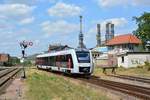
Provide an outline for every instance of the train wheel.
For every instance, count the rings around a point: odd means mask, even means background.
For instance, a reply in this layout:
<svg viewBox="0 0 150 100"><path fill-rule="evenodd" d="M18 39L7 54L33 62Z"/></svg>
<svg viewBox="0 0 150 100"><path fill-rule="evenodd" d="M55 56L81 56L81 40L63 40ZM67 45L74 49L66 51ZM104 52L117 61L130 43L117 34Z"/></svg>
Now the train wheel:
<svg viewBox="0 0 150 100"><path fill-rule="evenodd" d="M40 70L40 69L37 65L37 69Z"/></svg>
<svg viewBox="0 0 150 100"><path fill-rule="evenodd" d="M48 71L52 72L52 69L50 68L49 67Z"/></svg>

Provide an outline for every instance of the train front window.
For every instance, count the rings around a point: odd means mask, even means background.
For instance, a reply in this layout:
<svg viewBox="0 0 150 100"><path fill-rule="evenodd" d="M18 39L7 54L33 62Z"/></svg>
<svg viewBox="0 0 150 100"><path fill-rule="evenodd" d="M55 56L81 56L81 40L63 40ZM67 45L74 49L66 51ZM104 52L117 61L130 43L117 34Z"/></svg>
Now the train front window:
<svg viewBox="0 0 150 100"><path fill-rule="evenodd" d="M79 63L90 63L90 57L89 52L76 52L77 58Z"/></svg>

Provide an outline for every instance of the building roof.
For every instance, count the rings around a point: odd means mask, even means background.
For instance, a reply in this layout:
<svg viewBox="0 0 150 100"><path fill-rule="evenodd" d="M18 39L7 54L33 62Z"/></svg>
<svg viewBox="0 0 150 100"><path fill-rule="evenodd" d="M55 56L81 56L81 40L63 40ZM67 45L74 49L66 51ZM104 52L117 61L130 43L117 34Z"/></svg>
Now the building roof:
<svg viewBox="0 0 150 100"><path fill-rule="evenodd" d="M124 34L126 35L122 35L116 36L112 39L107 42L106 44L107 46L112 45L125 44L131 43L132 44L141 44L142 43L140 39L138 39L135 35L129 34Z"/></svg>

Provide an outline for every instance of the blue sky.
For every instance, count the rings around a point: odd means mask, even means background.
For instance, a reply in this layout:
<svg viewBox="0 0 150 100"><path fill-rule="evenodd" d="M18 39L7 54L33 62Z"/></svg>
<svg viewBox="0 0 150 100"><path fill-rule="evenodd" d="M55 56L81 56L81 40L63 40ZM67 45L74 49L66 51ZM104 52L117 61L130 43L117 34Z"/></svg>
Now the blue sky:
<svg viewBox="0 0 150 100"><path fill-rule="evenodd" d="M79 15L83 15L83 24L84 42L87 47L90 48L94 47L96 44L96 24L99 23L101 24L102 39L104 40L105 30L105 26L106 22L111 22L115 24L115 35L125 34L130 33L137 28L135 21L131 18L134 16L139 16L145 12L150 12L150 0L0 0L0 53L8 53L13 56L21 56L21 49L18 43L24 40L33 42L33 46L28 48L27 49L27 54L29 55L47 50L49 44L57 43L66 44L72 47L76 48L78 45L79 23Z"/></svg>

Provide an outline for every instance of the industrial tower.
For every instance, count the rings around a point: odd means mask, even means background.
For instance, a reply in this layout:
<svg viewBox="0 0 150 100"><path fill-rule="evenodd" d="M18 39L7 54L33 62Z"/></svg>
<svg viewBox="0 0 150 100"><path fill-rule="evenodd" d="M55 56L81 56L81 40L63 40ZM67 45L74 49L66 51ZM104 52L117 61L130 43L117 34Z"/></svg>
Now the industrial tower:
<svg viewBox="0 0 150 100"><path fill-rule="evenodd" d="M107 42L113 38L114 38L114 24L113 24L109 22L106 24L106 32L105 36L106 42Z"/></svg>
<svg viewBox="0 0 150 100"><path fill-rule="evenodd" d="M97 24L97 33L96 37L97 41L97 47L101 46L101 33L100 28L100 24Z"/></svg>
<svg viewBox="0 0 150 100"><path fill-rule="evenodd" d="M80 29L79 40L79 44L78 48L82 49L86 49L86 47L83 42L83 36L84 38L82 31L82 16L80 16Z"/></svg>

